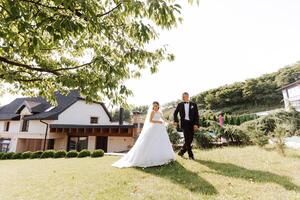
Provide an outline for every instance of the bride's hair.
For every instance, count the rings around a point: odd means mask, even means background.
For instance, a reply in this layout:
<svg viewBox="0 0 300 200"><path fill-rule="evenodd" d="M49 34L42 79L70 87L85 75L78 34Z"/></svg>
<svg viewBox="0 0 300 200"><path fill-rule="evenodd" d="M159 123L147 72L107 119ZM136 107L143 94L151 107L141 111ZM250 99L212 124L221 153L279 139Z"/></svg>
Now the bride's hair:
<svg viewBox="0 0 300 200"><path fill-rule="evenodd" d="M151 104L154 105L154 104L158 105L158 108L160 108L160 105L158 101L155 101ZM153 106L152 109L153 111Z"/></svg>

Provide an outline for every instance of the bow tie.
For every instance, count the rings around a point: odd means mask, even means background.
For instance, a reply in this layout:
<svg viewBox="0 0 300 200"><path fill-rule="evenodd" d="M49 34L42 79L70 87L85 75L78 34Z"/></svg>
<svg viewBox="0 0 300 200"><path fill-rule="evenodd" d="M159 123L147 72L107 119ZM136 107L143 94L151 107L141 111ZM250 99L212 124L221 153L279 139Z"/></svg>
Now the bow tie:
<svg viewBox="0 0 300 200"><path fill-rule="evenodd" d="M189 102L184 102L184 104L189 104Z"/></svg>

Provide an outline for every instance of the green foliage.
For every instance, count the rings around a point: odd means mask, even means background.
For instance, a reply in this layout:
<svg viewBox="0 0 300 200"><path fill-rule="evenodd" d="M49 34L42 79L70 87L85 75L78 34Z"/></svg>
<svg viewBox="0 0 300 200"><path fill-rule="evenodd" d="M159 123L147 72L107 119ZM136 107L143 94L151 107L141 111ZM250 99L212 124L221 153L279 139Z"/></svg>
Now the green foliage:
<svg viewBox="0 0 300 200"><path fill-rule="evenodd" d="M36 151L31 154L30 159L33 159L40 158L43 152L44 151Z"/></svg>
<svg viewBox="0 0 300 200"><path fill-rule="evenodd" d="M44 151L41 155L40 158L53 158L55 154L55 151L53 150L48 150Z"/></svg>
<svg viewBox="0 0 300 200"><path fill-rule="evenodd" d="M66 153L67 154L65 150L59 150L55 152L54 157L55 158L62 158L66 157Z"/></svg>
<svg viewBox="0 0 300 200"><path fill-rule="evenodd" d="M95 158L96 157L103 157L104 155L104 151L101 149L97 149L99 150L96 150L91 153L91 157Z"/></svg>
<svg viewBox="0 0 300 200"><path fill-rule="evenodd" d="M2 157L2 156L7 153L5 152L0 152L0 161Z"/></svg>
<svg viewBox="0 0 300 200"><path fill-rule="evenodd" d="M3 160L8 159L12 159L12 157L13 157L15 153L13 152L6 152L8 153L4 153L1 158Z"/></svg>
<svg viewBox="0 0 300 200"><path fill-rule="evenodd" d="M281 101L282 97L281 91L277 89L285 85L291 83L297 80L300 75L300 62L295 64L281 69L277 72L264 75L258 78L252 79L247 80L243 82L239 82L203 92L191 98L198 104L200 109L207 109L220 110L225 113L251 113L254 109L259 108L260 109L253 112L256 112L266 110L266 108L276 108L284 106ZM234 125L234 123L231 119L228 124Z"/></svg>
<svg viewBox="0 0 300 200"><path fill-rule="evenodd" d="M197 131L199 132L195 132L194 136L196 144L199 148L208 148L212 147L212 144L213 140L212 136L211 136L205 132Z"/></svg>
<svg viewBox="0 0 300 200"><path fill-rule="evenodd" d="M123 120L130 123L131 121L131 110L129 109L124 109L123 116ZM119 115L120 113L118 108L117 110L113 111L112 116L112 121L119 121Z"/></svg>
<svg viewBox="0 0 300 200"><path fill-rule="evenodd" d="M74 150L67 152L66 157L67 158L74 158L78 156L78 152Z"/></svg>
<svg viewBox="0 0 300 200"><path fill-rule="evenodd" d="M179 144L181 136L180 138L180 136L176 129L173 125L168 125L167 130L169 137L170 140L173 145Z"/></svg>
<svg viewBox="0 0 300 200"><path fill-rule="evenodd" d="M250 137L252 142L257 145L262 146L268 143L268 140L271 139L274 141L278 150L282 154L284 154L284 138L288 136L297 135L299 129L300 113L292 109L287 112L283 110L278 112L273 113L267 116L265 116L246 122L242 124L242 129L247 132Z"/></svg>
<svg viewBox="0 0 300 200"><path fill-rule="evenodd" d="M12 159L22 159L22 153L15 153L12 157Z"/></svg>
<svg viewBox="0 0 300 200"><path fill-rule="evenodd" d="M88 150L81 150L78 155L77 157L80 158L85 157L89 157L91 154L92 153Z"/></svg>
<svg viewBox="0 0 300 200"><path fill-rule="evenodd" d="M22 91L23 95L34 95L38 94L54 101L53 91L59 90L66 93L70 89L79 89L83 97L90 101L94 99L98 101L105 97L109 98L115 104L125 104L125 98L132 93L123 83L127 79L139 77L142 70L147 68L153 73L157 71L158 65L165 60L173 60L174 56L168 52L165 46L152 50L145 46L159 37L158 30L175 28L181 21L181 6L172 0L134 1L100 1L96 0L82 1L58 0L42 0L40 1L1 1L0 12L1 17L0 24L0 41L1 45L0 54L0 76L2 80L13 85L10 89L15 92Z"/></svg>
<svg viewBox="0 0 300 200"><path fill-rule="evenodd" d="M238 126L232 125L225 125L224 128L224 130L221 136L225 138L232 143L236 144L241 145L249 144L250 142L250 138L242 128Z"/></svg>
<svg viewBox="0 0 300 200"><path fill-rule="evenodd" d="M28 151L27 152L23 152L22 155L22 159L26 159L31 158L32 152Z"/></svg>

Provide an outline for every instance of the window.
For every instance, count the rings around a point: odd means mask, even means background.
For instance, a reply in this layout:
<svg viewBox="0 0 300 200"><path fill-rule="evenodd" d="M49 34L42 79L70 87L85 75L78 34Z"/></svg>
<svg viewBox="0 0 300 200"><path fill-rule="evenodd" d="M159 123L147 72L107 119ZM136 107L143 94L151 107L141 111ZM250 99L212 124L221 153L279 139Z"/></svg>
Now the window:
<svg viewBox="0 0 300 200"><path fill-rule="evenodd" d="M68 151L73 150L82 151L80 150L87 149L88 145L88 137L69 137L68 145L68 149L67 149Z"/></svg>
<svg viewBox="0 0 300 200"><path fill-rule="evenodd" d="M10 143L10 139L0 139L0 152L8 152Z"/></svg>
<svg viewBox="0 0 300 200"><path fill-rule="evenodd" d="M23 120L22 127L21 126L21 131L26 132L28 131L29 125L29 121L27 120Z"/></svg>
<svg viewBox="0 0 300 200"><path fill-rule="evenodd" d="M91 117L90 119L90 123L93 124L98 124L98 117Z"/></svg>
<svg viewBox="0 0 300 200"><path fill-rule="evenodd" d="M4 127L4 131L7 132L9 131L10 122L8 121L9 122L5 122Z"/></svg>

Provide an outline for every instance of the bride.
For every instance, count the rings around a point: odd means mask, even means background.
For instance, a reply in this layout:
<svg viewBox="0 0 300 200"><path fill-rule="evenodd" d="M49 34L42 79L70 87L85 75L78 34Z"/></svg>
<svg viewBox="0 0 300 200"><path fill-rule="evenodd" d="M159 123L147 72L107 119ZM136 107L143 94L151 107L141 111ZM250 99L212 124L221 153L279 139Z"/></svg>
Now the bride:
<svg viewBox="0 0 300 200"><path fill-rule="evenodd" d="M134 145L128 153L124 155L121 159L111 165L119 168L128 167L144 167L157 166L166 164L175 159L174 151L173 151L164 122L162 113L159 108L159 103L154 101L151 107L150 105L147 115L142 131Z"/></svg>

